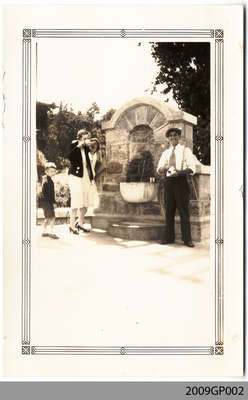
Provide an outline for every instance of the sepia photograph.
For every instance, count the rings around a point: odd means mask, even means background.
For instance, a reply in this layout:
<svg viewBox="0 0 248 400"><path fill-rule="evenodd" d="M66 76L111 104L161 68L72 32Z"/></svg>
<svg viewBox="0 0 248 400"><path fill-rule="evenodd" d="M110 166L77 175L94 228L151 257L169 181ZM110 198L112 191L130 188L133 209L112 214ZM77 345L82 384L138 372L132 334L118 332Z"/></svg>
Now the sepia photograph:
<svg viewBox="0 0 248 400"><path fill-rule="evenodd" d="M33 309L44 291L47 295L39 309L39 315L48 329L32 333L40 344L54 342L53 332L58 325L63 333L62 339L56 334L57 344L73 343L77 345L111 345L188 346L211 343L213 306L211 299L210 241L211 179L210 112L210 42L187 42L141 41L133 39L85 38L75 42L69 39L61 44L53 39L36 44L37 98L36 111L37 193L37 249L32 269ZM70 314L70 323L63 318L65 295ZM80 329L75 329L79 317L84 321ZM56 314L50 310L54 307Z"/></svg>

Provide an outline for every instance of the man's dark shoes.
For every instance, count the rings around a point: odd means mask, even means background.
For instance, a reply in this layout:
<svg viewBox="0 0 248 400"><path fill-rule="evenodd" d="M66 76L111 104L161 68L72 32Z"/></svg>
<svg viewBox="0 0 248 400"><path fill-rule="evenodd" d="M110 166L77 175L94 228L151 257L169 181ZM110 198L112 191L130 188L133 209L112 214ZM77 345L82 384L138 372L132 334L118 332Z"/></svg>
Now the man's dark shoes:
<svg viewBox="0 0 248 400"><path fill-rule="evenodd" d="M175 242L173 241L165 240L161 240L159 243L162 245L171 244Z"/></svg>
<svg viewBox="0 0 248 400"><path fill-rule="evenodd" d="M184 242L184 245L191 248L195 247L195 245L190 241L188 242Z"/></svg>

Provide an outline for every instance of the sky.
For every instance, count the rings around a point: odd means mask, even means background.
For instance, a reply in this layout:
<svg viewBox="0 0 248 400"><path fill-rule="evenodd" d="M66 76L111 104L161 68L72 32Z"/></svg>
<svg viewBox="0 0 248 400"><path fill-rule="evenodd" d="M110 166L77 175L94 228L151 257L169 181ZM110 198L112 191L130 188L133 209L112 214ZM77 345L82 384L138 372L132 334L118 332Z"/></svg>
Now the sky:
<svg viewBox="0 0 248 400"><path fill-rule="evenodd" d="M60 104L60 102L71 104L74 111L85 111L95 101L100 108L100 116L111 108L117 109L134 98L144 96L151 96L152 83L155 79L158 69L154 59L151 55L151 46L149 42L142 42L140 46L138 39L108 39L97 38L93 39L57 39L44 39L39 41L37 51L37 101ZM161 88L153 95L156 99L164 101L166 96L160 94ZM169 102L174 107L176 105L170 95Z"/></svg>

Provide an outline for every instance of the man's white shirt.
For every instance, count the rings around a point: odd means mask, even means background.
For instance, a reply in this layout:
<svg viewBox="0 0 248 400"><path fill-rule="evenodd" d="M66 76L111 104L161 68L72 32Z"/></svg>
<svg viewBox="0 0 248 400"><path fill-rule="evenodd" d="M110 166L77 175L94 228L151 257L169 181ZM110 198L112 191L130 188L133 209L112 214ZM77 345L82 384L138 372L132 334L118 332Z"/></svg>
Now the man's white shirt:
<svg viewBox="0 0 248 400"><path fill-rule="evenodd" d="M177 144L175 148L176 169L179 170L190 169L193 171L192 175L195 173L196 169L195 162L195 158L190 148L186 147L185 145ZM158 164L157 171L158 172L160 168L165 167L167 170L169 167L169 163L170 157L173 149L173 145L171 147L163 152L160 159Z"/></svg>

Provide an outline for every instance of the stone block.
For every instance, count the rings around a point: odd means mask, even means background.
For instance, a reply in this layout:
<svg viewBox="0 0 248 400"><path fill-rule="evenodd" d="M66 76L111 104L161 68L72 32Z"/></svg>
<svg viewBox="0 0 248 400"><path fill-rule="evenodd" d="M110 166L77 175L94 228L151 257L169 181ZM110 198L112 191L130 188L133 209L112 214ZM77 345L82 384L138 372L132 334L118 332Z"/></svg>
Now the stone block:
<svg viewBox="0 0 248 400"><path fill-rule="evenodd" d="M107 184L103 184L103 191L108 192L118 192L119 190L119 186L118 184L114 184L106 183Z"/></svg>
<svg viewBox="0 0 248 400"><path fill-rule="evenodd" d="M197 194L198 199L210 199L210 175L208 174L195 174L193 177L195 187Z"/></svg>
<svg viewBox="0 0 248 400"><path fill-rule="evenodd" d="M114 160L118 160L120 162L126 162L128 161L128 157L127 152L121 151L118 149L112 149L111 158Z"/></svg>
<svg viewBox="0 0 248 400"><path fill-rule="evenodd" d="M122 170L123 168L122 164L116 161L111 161L113 162L109 162L107 166L107 170L106 168L108 174L118 174L122 173Z"/></svg>
<svg viewBox="0 0 248 400"><path fill-rule="evenodd" d="M115 193L111 192L109 193L103 193L100 197L100 203L98 208L96 211L96 213L103 213L112 214L116 214L116 208Z"/></svg>
<svg viewBox="0 0 248 400"><path fill-rule="evenodd" d="M114 129L106 131L106 144L115 144L113 143L119 144L123 144L128 142L129 131L128 133L128 131L124 129L124 130L117 129Z"/></svg>
<svg viewBox="0 0 248 400"><path fill-rule="evenodd" d="M160 206L158 202L151 202L147 203L141 204L141 215L160 215L161 213Z"/></svg>
<svg viewBox="0 0 248 400"><path fill-rule="evenodd" d="M121 198L117 200L116 209L117 214L120 215L127 215L128 213L128 204L125 202L124 202Z"/></svg>
<svg viewBox="0 0 248 400"><path fill-rule="evenodd" d="M190 200L189 209L191 217L192 216L202 216L209 215L210 213L210 200Z"/></svg>

